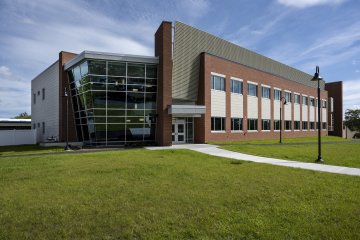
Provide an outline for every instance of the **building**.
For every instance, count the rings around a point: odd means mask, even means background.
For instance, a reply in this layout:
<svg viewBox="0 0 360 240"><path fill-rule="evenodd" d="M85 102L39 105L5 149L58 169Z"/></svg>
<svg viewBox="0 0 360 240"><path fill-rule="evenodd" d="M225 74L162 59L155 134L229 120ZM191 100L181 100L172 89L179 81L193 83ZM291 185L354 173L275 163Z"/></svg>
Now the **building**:
<svg viewBox="0 0 360 240"><path fill-rule="evenodd" d="M31 129L31 119L14 119L4 118L0 118L0 130L20 130Z"/></svg>
<svg viewBox="0 0 360 240"><path fill-rule="evenodd" d="M280 126L284 126L283 137L316 136L319 121L323 135L341 135L342 123L342 82L328 83L321 81L321 115L317 116L317 83L310 81L313 76L271 59L179 22L163 22L155 34L155 56L141 56L85 51L79 54L60 52L58 60L32 81L32 128L43 128L38 133L38 141L45 141L50 137L54 137L60 141L78 141L91 145L107 145L148 144L169 145L179 143L204 143L212 141L231 141L278 138L280 133Z"/></svg>

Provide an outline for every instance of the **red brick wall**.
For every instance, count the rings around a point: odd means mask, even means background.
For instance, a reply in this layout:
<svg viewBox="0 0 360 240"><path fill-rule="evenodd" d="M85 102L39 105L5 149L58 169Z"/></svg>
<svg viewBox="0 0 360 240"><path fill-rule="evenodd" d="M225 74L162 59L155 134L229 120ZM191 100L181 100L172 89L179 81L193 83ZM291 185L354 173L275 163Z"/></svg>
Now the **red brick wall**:
<svg viewBox="0 0 360 240"><path fill-rule="evenodd" d="M198 104L206 105L206 113L204 117L195 120L195 142L198 143L214 141L231 141L257 139L264 139L279 138L279 131L273 131L273 116L274 110L273 91L275 87L282 89L282 96L284 96L284 90L288 90L292 92L292 122L294 119L294 92L315 97L317 96L317 89L264 72L205 53L201 54L201 69L199 87ZM211 133L211 86L210 84L211 72L216 72L220 74L226 75L226 117L226 133ZM235 77L243 79L243 120L243 127L244 131L240 133L231 133L231 121L230 81L230 77ZM258 132L247 132L247 81L252 81L258 83ZM271 130L268 132L261 132L261 84L267 85L271 86ZM282 131L283 138L295 137L316 136L318 131L291 131ZM325 91L321 91L321 99L327 99L328 93ZM283 128L284 130L284 111L282 111ZM327 130L322 132L323 135L327 135ZM316 110L314 110L315 118L316 120ZM302 97L299 102L302 104ZM302 109L300 105L300 111Z"/></svg>
<svg viewBox="0 0 360 240"><path fill-rule="evenodd" d="M68 104L68 113L69 115L68 120L68 125L66 125L66 98L64 96L65 88L70 89L67 73L64 69L64 64L74 58L77 54L63 51L59 53L59 131L60 141L66 141L66 126L68 126L69 130L69 141L77 141L77 135L75 127L74 112L73 113L72 101L70 95L70 91L68 91L69 100Z"/></svg>
<svg viewBox="0 0 360 240"><path fill-rule="evenodd" d="M159 57L158 74L157 111L158 116L157 118L155 140L157 144L163 146L167 146L172 144L172 117L168 113L168 105L171 105L172 99L172 22L162 22L162 23L155 34L155 56Z"/></svg>
<svg viewBox="0 0 360 240"><path fill-rule="evenodd" d="M342 131L343 125L343 86L342 81L338 81L340 82L325 83L325 88L328 92L328 108L330 108L330 97L332 97L334 102L334 110L333 114L334 120L334 131L329 132L329 134L342 137L343 133L343 129ZM330 114L328 118L330 122Z"/></svg>

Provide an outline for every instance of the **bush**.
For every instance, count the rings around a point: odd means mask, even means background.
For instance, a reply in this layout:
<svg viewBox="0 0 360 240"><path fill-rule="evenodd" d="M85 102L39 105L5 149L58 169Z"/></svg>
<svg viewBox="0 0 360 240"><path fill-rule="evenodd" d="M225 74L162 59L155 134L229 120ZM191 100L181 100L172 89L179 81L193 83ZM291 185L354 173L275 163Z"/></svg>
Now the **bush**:
<svg viewBox="0 0 360 240"><path fill-rule="evenodd" d="M360 139L360 133L355 133L353 137L355 139Z"/></svg>

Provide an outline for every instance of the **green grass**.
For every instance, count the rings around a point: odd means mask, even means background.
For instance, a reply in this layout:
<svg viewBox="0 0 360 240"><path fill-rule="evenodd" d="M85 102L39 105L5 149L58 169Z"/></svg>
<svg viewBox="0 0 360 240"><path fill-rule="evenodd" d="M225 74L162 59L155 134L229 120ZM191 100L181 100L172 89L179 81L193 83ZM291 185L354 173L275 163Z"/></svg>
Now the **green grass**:
<svg viewBox="0 0 360 240"><path fill-rule="evenodd" d="M146 150L127 150L113 152L22 157L0 158L0 239L195 239L360 239L360 217L360 177L341 175L238 161L215 157L185 150L150 151Z"/></svg>
<svg viewBox="0 0 360 240"><path fill-rule="evenodd" d="M224 143L218 143L221 148L233 151L254 155L290 160L306 162L315 162L318 155L317 137L314 138L296 139L285 139L284 144L274 143L273 140L268 140L263 142L259 141L236 142ZM322 157L325 161L325 164L360 168L360 142L351 142L338 137L323 137L322 152ZM303 144L305 143L313 143L311 144ZM337 144L330 144L335 142ZM291 143L288 145L285 143Z"/></svg>
<svg viewBox="0 0 360 240"><path fill-rule="evenodd" d="M34 154L51 153L56 152L62 152L64 151L64 147L43 147L36 145L21 145L17 146L0 146L0 157L7 156Z"/></svg>

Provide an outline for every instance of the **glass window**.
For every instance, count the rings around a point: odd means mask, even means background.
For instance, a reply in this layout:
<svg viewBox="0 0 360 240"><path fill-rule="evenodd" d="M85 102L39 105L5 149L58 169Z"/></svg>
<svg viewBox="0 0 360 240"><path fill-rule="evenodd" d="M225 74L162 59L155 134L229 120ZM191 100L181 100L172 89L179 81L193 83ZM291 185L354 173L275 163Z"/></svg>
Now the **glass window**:
<svg viewBox="0 0 360 240"><path fill-rule="evenodd" d="M308 97L306 96L302 96L302 104L304 105L308 105Z"/></svg>
<svg viewBox="0 0 360 240"><path fill-rule="evenodd" d="M270 88L266 87L262 87L262 98L265 98L270 99Z"/></svg>
<svg viewBox="0 0 360 240"><path fill-rule="evenodd" d="M46 99L45 98L45 88L42 88L42 100Z"/></svg>
<svg viewBox="0 0 360 240"><path fill-rule="evenodd" d="M323 122L322 125L322 129L325 130L326 130L326 124L327 126L326 122Z"/></svg>
<svg viewBox="0 0 360 240"><path fill-rule="evenodd" d="M242 82L237 80L231 80L231 92L234 93L242 94Z"/></svg>
<svg viewBox="0 0 360 240"><path fill-rule="evenodd" d="M315 106L315 99L314 98L310 98L310 104L311 106Z"/></svg>
<svg viewBox="0 0 360 240"><path fill-rule="evenodd" d="M146 93L145 96L146 94L145 101L145 108L148 109L156 109L156 94L154 93Z"/></svg>
<svg viewBox="0 0 360 240"><path fill-rule="evenodd" d="M257 96L257 85L249 83L247 85L247 94L250 96Z"/></svg>
<svg viewBox="0 0 360 240"><path fill-rule="evenodd" d="M292 126L291 121L285 121L285 130L292 130Z"/></svg>
<svg viewBox="0 0 360 240"><path fill-rule="evenodd" d="M211 88L215 90L225 91L225 78L218 76L214 76L213 74L211 77Z"/></svg>
<svg viewBox="0 0 360 240"><path fill-rule="evenodd" d="M280 130L280 120L274 120L274 130Z"/></svg>
<svg viewBox="0 0 360 240"><path fill-rule="evenodd" d="M42 122L42 133L45 134L45 122Z"/></svg>
<svg viewBox="0 0 360 240"><path fill-rule="evenodd" d="M274 89L274 100L280 100L281 98L281 91L276 89Z"/></svg>
<svg viewBox="0 0 360 240"><path fill-rule="evenodd" d="M155 65L146 65L146 78L157 78L157 66Z"/></svg>
<svg viewBox="0 0 360 240"><path fill-rule="evenodd" d="M315 123L314 122L310 122L310 129L313 130L315 129Z"/></svg>
<svg viewBox="0 0 360 240"><path fill-rule="evenodd" d="M258 119L248 119L248 123L247 121L248 127L247 125L248 130L258 130L258 125L257 127L258 121Z"/></svg>
<svg viewBox="0 0 360 240"><path fill-rule="evenodd" d="M296 94L294 94L294 103L296 104L300 104L300 95Z"/></svg>
<svg viewBox="0 0 360 240"><path fill-rule="evenodd" d="M225 118L221 117L212 117L211 120L211 131L225 131Z"/></svg>
<svg viewBox="0 0 360 240"><path fill-rule="evenodd" d="M113 76L126 76L126 63L120 62L115 62L109 61L108 64L108 75Z"/></svg>
<svg viewBox="0 0 360 240"><path fill-rule="evenodd" d="M81 76L80 67L78 66L74 68L73 71L74 80L77 82L79 82L81 80Z"/></svg>
<svg viewBox="0 0 360 240"><path fill-rule="evenodd" d="M88 73L88 62L86 61L84 62L80 65L81 77L83 77L87 75Z"/></svg>
<svg viewBox="0 0 360 240"><path fill-rule="evenodd" d="M93 60L89 60L88 62L89 74L102 75L106 75L106 63L105 61ZM75 75L75 81L76 79L76 73Z"/></svg>
<svg viewBox="0 0 360 240"><path fill-rule="evenodd" d="M322 108L327 108L327 102L324 100L322 100Z"/></svg>
<svg viewBox="0 0 360 240"><path fill-rule="evenodd" d="M107 94L107 106L108 108L125 109L126 107L126 93L122 92L110 92L110 90ZM100 107L105 108L105 106L98 104L97 103L95 107Z"/></svg>
<svg viewBox="0 0 360 240"><path fill-rule="evenodd" d="M289 92L285 92L285 98L286 102L290 103L291 101L291 93Z"/></svg>
<svg viewBox="0 0 360 240"><path fill-rule="evenodd" d="M144 93L132 93L128 92L127 95L127 109L144 109L145 106L144 101L145 103L145 98Z"/></svg>
<svg viewBox="0 0 360 240"><path fill-rule="evenodd" d="M294 121L294 130L300 130L300 121Z"/></svg>
<svg viewBox="0 0 360 240"><path fill-rule="evenodd" d="M128 77L139 77L144 78L145 76L145 65L143 64L130 64L129 62L128 67L128 73L127 71Z"/></svg>
<svg viewBox="0 0 360 240"><path fill-rule="evenodd" d="M242 123L243 119L241 118L231 118L231 130L234 131L239 131L243 130L242 125Z"/></svg>
<svg viewBox="0 0 360 240"><path fill-rule="evenodd" d="M308 130L308 122L307 121L303 121L302 124L302 130Z"/></svg>
<svg viewBox="0 0 360 240"><path fill-rule="evenodd" d="M262 119L262 130L270 130L270 119Z"/></svg>
<svg viewBox="0 0 360 240"><path fill-rule="evenodd" d="M36 94L34 92L33 97L33 103L36 104Z"/></svg>

